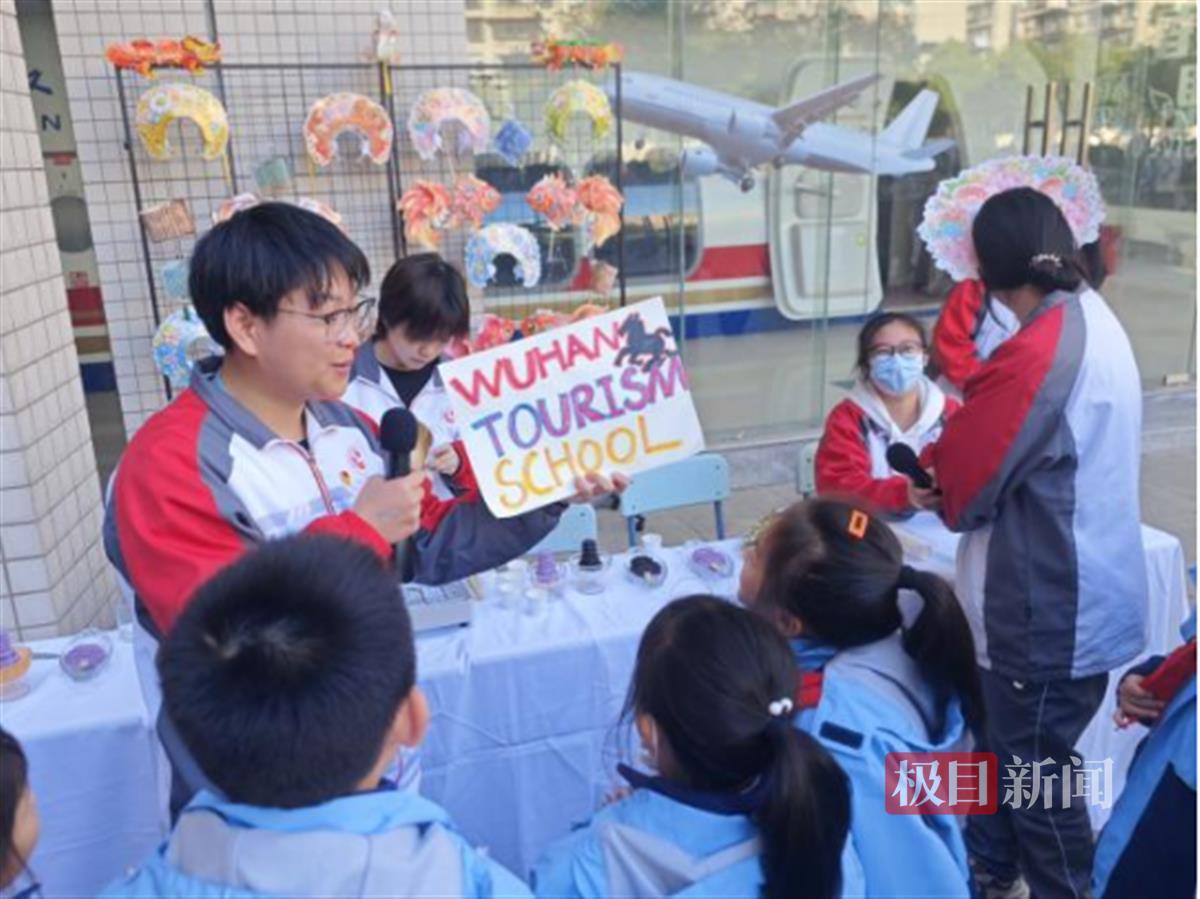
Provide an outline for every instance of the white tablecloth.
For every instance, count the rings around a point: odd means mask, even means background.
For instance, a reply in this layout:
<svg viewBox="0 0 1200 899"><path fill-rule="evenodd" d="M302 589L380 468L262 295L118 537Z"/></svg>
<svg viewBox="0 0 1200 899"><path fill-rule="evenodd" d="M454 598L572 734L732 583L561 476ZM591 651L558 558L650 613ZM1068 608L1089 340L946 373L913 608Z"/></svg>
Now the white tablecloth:
<svg viewBox="0 0 1200 899"><path fill-rule="evenodd" d="M435 714L422 754L424 794L444 805L471 842L486 846L495 858L523 876L544 846L590 816L615 779L615 764L630 753L630 735L617 728L640 636L652 615L670 599L702 591L732 596L737 581L708 582L689 570L683 549L664 550L669 572L666 584L651 592L626 581L615 559L607 593L594 597L570 592L535 618L503 607L494 598L478 603L472 626L418 637L418 674ZM117 642L118 656L112 669L92 685L72 685L51 662L38 662L35 677L43 680L31 696L0 708L5 723L27 746L43 812L43 840L33 861L51 896L88 895L153 849L159 837L152 738L128 643ZM1187 606L1182 550L1174 537L1145 528L1152 611L1149 653L1172 649ZM1080 744L1088 758L1114 758L1114 787L1118 790L1141 728L1116 733L1109 719L1112 705L1109 698ZM904 525L911 562L953 576L955 538L934 521L916 519ZM37 651L57 651L61 641L36 644ZM734 540L723 545L736 556Z"/></svg>
<svg viewBox="0 0 1200 899"><path fill-rule="evenodd" d="M1120 673L1150 655L1168 653L1181 643L1180 626L1190 613L1186 584L1186 564L1181 544L1175 537L1143 524L1142 532L1149 586L1149 610L1146 647L1142 655L1112 674L1104 702L1076 746L1085 759L1095 761L1112 760L1114 801L1123 789L1128 768L1138 744L1147 733L1138 724L1119 731L1111 719L1116 708L1115 685ZM937 572L953 582L957 547L961 535L950 532L932 513L923 513L895 526L913 565ZM1111 815L1111 809L1095 803L1090 809L1094 829L1099 830Z"/></svg>
<svg viewBox="0 0 1200 899"><path fill-rule="evenodd" d="M33 690L19 700L0 704L0 723L20 741L28 758L30 777L41 815L41 838L29 866L42 883L46 897L90 897L152 852L163 838L165 822L161 819L157 794L155 740L137 681L131 644L111 634L115 654L107 667L92 682L76 683L63 674L56 660L35 660L28 678ZM31 646L38 653L60 653L68 640L39 641Z"/></svg>

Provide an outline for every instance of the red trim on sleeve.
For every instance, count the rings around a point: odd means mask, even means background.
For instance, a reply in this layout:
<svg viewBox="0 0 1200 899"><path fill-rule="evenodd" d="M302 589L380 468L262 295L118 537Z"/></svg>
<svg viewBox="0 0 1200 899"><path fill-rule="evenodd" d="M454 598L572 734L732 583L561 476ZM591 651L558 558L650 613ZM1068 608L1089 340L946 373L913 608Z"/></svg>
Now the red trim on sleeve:
<svg viewBox="0 0 1200 899"><path fill-rule="evenodd" d="M374 527L352 510L348 510L337 515L327 515L314 520L304 529L304 533L313 534L323 534L343 537L365 545L386 561L391 561L394 549Z"/></svg>
<svg viewBox="0 0 1200 899"><path fill-rule="evenodd" d="M956 285L946 299L934 329L933 338L933 355L935 363L943 376L959 390L963 390L967 380L977 372L982 365L975 343L974 336L986 293L980 280L967 280Z"/></svg>
<svg viewBox="0 0 1200 899"><path fill-rule="evenodd" d="M943 497L943 517L953 528L974 499L1000 471L1052 366L1064 323L1065 307L1059 304L999 347L986 365L966 383L964 406L950 419L930 454Z"/></svg>
<svg viewBox="0 0 1200 899"><path fill-rule="evenodd" d="M872 476L872 462L863 432L865 414L857 404L848 399L838 404L829 414L815 460L816 485L819 494L837 494L858 497L878 511L901 512L908 510L908 479L901 475L880 479Z"/></svg>
<svg viewBox="0 0 1200 899"><path fill-rule="evenodd" d="M207 406L189 389L144 424L124 451L113 490L119 547L132 586L161 632L166 633L196 589L214 574L245 552L243 537L224 519L200 473L198 444L200 431L208 411Z"/></svg>

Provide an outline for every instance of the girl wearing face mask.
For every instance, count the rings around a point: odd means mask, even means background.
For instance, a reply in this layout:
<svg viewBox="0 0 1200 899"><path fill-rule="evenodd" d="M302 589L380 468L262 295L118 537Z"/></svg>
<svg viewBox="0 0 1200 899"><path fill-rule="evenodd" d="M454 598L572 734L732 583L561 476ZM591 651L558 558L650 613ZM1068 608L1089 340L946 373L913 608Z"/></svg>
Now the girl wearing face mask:
<svg viewBox="0 0 1200 899"><path fill-rule="evenodd" d="M857 381L849 396L830 412L816 457L817 491L855 497L882 513L900 515L923 509L936 509L940 499L935 491L918 488L907 477L892 470L885 455L891 443L906 443L917 455L940 436L944 423L960 406L926 376L927 342L923 325L911 315L886 312L869 320L858 334Z"/></svg>

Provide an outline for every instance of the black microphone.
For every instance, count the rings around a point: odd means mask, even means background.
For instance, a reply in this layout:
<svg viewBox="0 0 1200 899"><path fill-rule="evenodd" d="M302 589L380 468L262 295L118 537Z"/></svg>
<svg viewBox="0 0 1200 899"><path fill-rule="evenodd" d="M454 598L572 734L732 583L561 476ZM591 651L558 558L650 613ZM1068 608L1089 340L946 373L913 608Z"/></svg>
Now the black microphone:
<svg viewBox="0 0 1200 899"><path fill-rule="evenodd" d="M419 428L415 416L407 409L397 407L389 410L384 414L380 424L380 442L387 456L386 476L388 480L404 477L411 473L411 454L417 443ZM394 564L402 582L408 579L410 574L407 568L408 556L408 539L394 546Z"/></svg>
<svg viewBox="0 0 1200 899"><path fill-rule="evenodd" d="M933 487L933 481L926 470L922 468L915 452L907 444L897 442L889 445L886 452L886 459L892 469L908 476L917 488L926 489Z"/></svg>

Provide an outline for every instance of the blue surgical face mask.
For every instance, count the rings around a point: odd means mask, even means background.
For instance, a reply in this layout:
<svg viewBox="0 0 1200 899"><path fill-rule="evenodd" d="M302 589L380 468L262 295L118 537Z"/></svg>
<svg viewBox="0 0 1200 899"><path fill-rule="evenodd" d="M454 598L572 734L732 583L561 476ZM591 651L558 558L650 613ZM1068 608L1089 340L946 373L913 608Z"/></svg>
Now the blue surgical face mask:
<svg viewBox="0 0 1200 899"><path fill-rule="evenodd" d="M925 366L924 354L909 356L894 354L873 358L870 363L870 379L879 389L891 395L903 395L915 387L923 375Z"/></svg>

